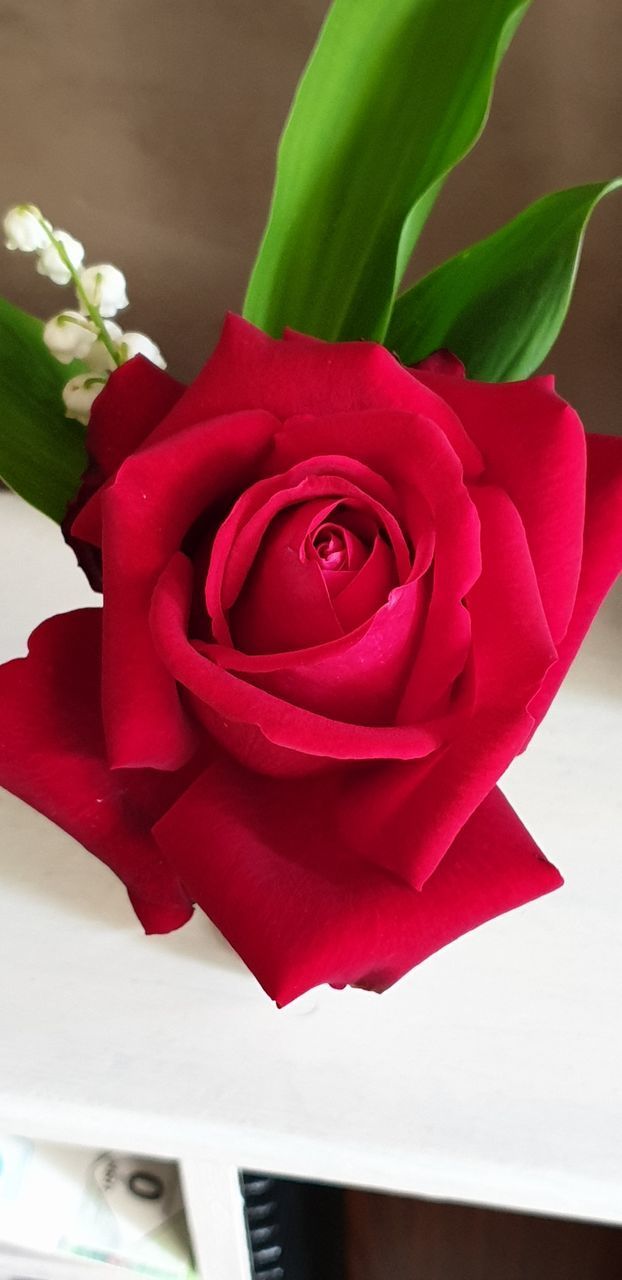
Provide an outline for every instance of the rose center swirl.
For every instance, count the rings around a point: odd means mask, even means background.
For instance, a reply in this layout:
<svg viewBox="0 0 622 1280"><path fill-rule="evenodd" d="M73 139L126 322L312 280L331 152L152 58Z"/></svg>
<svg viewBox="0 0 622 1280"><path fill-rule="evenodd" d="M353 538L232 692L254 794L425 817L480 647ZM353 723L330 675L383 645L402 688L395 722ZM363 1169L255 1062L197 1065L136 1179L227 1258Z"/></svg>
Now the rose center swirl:
<svg viewBox="0 0 622 1280"><path fill-rule="evenodd" d="M304 475L290 473L282 487L262 482L233 508L215 538L205 586L205 601L215 641L249 654L268 654L310 648L337 640L368 621L387 602L393 589L408 579L413 567L412 553L397 518L383 502L344 476L308 473Z"/></svg>

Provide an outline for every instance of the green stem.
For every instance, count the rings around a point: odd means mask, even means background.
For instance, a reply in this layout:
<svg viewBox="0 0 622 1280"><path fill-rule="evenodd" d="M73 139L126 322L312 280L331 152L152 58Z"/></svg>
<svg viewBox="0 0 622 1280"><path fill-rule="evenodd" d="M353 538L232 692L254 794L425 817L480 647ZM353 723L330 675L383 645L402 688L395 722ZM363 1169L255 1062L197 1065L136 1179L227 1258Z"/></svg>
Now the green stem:
<svg viewBox="0 0 622 1280"><path fill-rule="evenodd" d="M116 366L120 366L123 358L116 348L108 332L97 307L90 302L83 287L78 273L72 263L62 243L57 239L47 223L41 216L37 218L70 274L78 299L95 328L101 341L110 355Z"/></svg>

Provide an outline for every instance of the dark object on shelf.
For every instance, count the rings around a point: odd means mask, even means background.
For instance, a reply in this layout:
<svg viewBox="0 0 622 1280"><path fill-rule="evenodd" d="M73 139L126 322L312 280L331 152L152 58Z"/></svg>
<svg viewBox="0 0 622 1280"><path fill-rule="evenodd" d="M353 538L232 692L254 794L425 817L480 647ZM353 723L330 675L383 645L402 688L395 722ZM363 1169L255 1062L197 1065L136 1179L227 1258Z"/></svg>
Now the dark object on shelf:
<svg viewBox="0 0 622 1280"><path fill-rule="evenodd" d="M347 1280L492 1280L622 1280L622 1228L594 1222L562 1219L462 1204L451 1204L348 1189L344 1196L347 1245Z"/></svg>
<svg viewBox="0 0 622 1280"><path fill-rule="evenodd" d="M274 1177L259 1173L244 1173L241 1179L254 1280L344 1280L343 1199L341 1189Z"/></svg>

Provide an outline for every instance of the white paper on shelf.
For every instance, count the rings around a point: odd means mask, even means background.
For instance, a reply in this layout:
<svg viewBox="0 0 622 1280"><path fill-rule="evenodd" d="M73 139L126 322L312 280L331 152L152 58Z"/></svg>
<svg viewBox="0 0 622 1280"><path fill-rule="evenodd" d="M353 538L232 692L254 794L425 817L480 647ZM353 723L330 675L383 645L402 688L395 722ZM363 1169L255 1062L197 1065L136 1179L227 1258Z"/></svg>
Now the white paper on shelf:
<svg viewBox="0 0 622 1280"><path fill-rule="evenodd" d="M87 1259L128 1267L163 1280L187 1280L193 1272L176 1164L117 1152L107 1152L28 1141L17 1137L0 1137L0 1245L41 1255Z"/></svg>
<svg viewBox="0 0 622 1280"><path fill-rule="evenodd" d="M34 1254L23 1250L13 1249L4 1250L0 1245L0 1280L135 1280L136 1273L135 1269L113 1264L102 1263L92 1260L84 1260L63 1255Z"/></svg>

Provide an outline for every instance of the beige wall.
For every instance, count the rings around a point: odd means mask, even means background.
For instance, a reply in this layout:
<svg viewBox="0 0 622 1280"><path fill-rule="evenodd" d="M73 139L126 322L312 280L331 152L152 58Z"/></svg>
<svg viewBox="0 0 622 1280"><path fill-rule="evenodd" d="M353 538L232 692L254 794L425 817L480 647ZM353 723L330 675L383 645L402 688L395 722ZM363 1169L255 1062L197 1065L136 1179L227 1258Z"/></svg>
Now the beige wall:
<svg viewBox="0 0 622 1280"><path fill-rule="evenodd" d="M0 205L31 198L54 220L84 240L91 260L111 259L127 272L133 307L128 320L160 341L174 373L187 377L195 371L215 338L224 308L239 306L268 203L277 137L291 94L328 4L321 0L0 0ZM491 230L545 190L609 177L621 170L620 139L622 16L619 0L536 0L503 67L488 132L476 151L451 180L420 248L420 270ZM552 361L562 389L596 430L620 429L620 298L622 290L622 197L613 196L594 215L572 313ZM20 255L0 255L0 289L7 297L45 316L58 308L60 293Z"/></svg>

